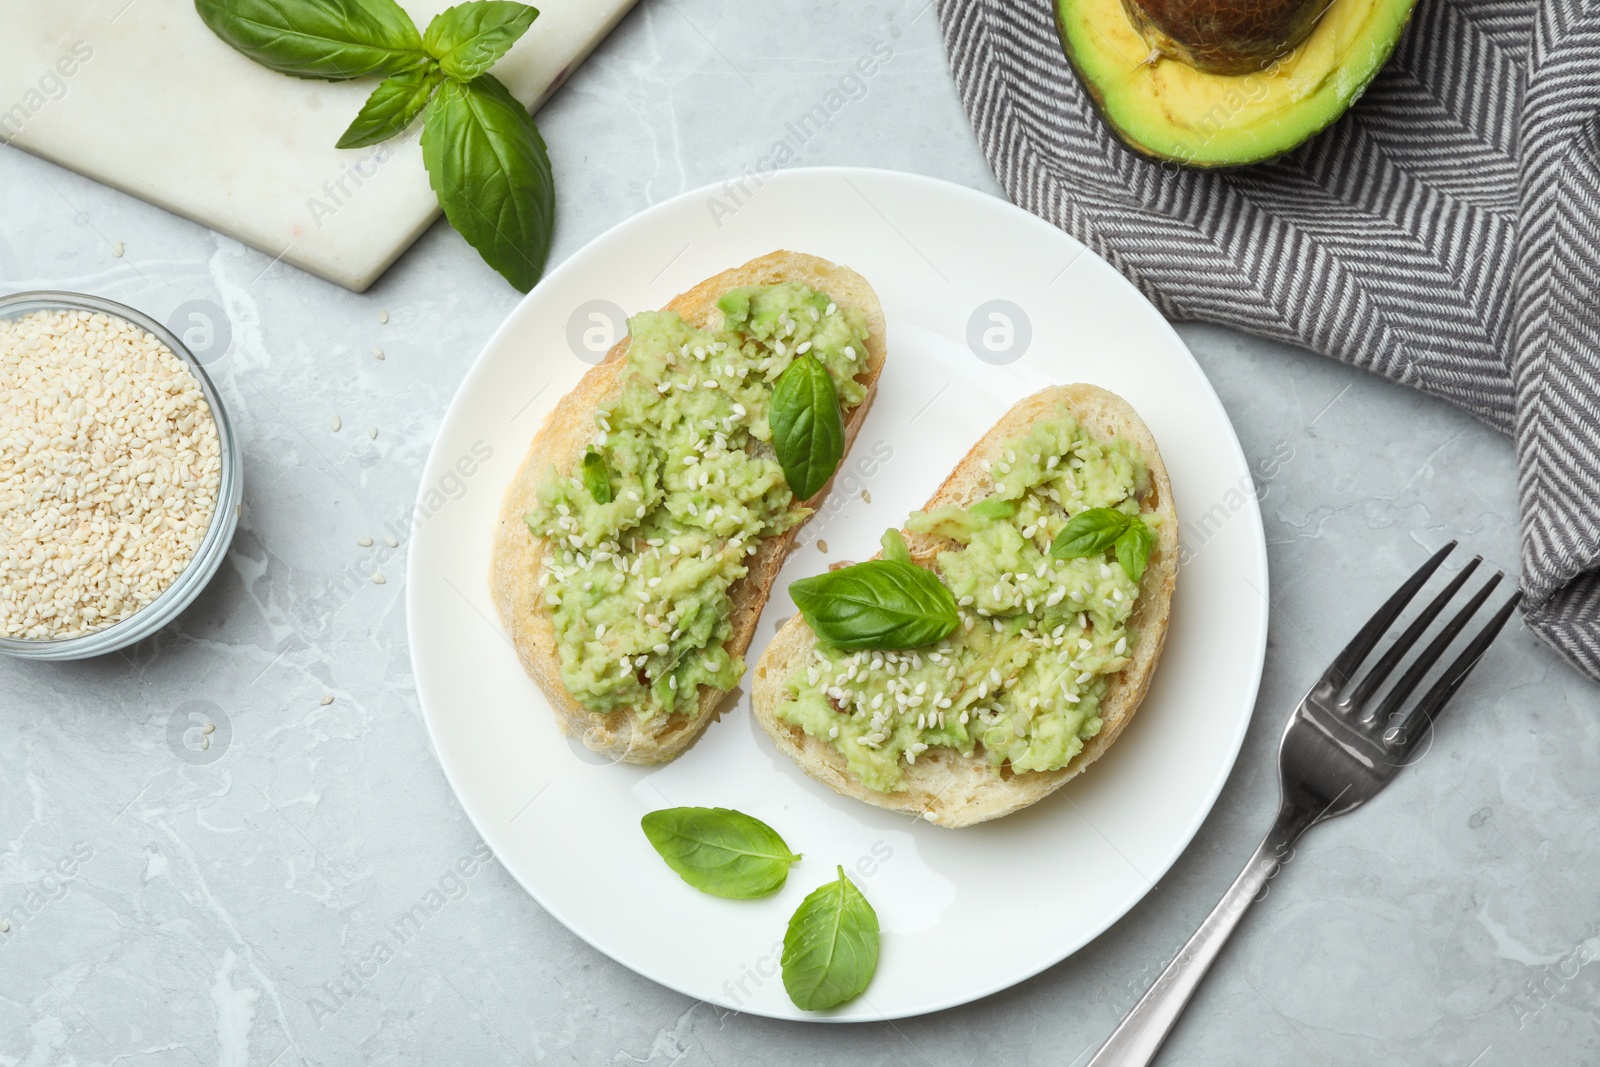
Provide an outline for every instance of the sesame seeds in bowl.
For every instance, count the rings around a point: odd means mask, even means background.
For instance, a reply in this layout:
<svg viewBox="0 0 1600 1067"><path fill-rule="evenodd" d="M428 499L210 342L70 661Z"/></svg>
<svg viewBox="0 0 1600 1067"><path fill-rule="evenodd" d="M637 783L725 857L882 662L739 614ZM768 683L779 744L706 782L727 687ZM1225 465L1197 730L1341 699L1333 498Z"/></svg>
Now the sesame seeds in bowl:
<svg viewBox="0 0 1600 1067"><path fill-rule="evenodd" d="M215 389L203 369L175 336L136 310L95 296L37 291L0 299L0 652L41 659L76 659L107 653L151 635L191 603L219 567L236 527L242 491L233 432Z"/></svg>

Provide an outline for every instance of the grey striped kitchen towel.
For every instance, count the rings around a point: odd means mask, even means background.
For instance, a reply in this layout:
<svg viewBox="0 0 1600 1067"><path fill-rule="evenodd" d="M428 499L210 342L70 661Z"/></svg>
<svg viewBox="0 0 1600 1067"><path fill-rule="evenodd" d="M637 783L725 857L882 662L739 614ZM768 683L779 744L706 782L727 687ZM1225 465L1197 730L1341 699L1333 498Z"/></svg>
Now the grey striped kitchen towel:
<svg viewBox="0 0 1600 1067"><path fill-rule="evenodd" d="M1276 162L1227 172L1189 171L1158 165L1127 149L1098 117L1058 44L1051 0L936 0L951 67L983 150L1012 201L1066 230L1120 269L1170 318L1219 322L1305 346L1456 403L1514 439L1519 459L1523 585L1528 626L1591 677L1600 680L1600 0L1421 0L1391 60L1353 109L1332 128Z"/></svg>

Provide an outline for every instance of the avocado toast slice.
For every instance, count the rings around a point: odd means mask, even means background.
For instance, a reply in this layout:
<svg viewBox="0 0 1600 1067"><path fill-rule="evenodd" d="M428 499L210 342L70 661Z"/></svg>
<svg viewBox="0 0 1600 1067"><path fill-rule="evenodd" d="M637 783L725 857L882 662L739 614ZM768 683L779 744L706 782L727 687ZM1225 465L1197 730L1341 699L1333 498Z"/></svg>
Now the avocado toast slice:
<svg viewBox="0 0 1600 1067"><path fill-rule="evenodd" d="M630 350L632 334L613 348L551 412L508 490L495 528L490 580L492 595L526 672L538 683L562 727L594 751L618 761L647 764L670 760L690 746L717 716L719 705L742 673L742 662L770 588L806 512L795 508L822 498L826 485L806 502L793 501L777 469L759 401L729 405L735 389L718 354L691 340L680 358L694 373L662 369L680 359L675 349ZM752 331L749 339L719 335L742 350L762 331L756 350L771 370L737 376L739 396L754 397L745 384L771 380L813 338L819 358L831 360L840 397L855 397L842 418L846 453L870 406L886 355L884 315L872 287L858 273L813 256L780 250L716 275L677 297L646 322L651 339L681 327L700 340L736 317ZM714 406L718 428L704 431L696 453L673 456L667 441L688 416L668 410L660 435L611 433L608 415L642 374L661 375L660 394L698 417ZM837 317L847 315L865 350L848 346L848 365L840 363ZM809 314L771 321L767 292L775 292ZM730 469L746 496L735 500L714 497ZM763 511L767 520L728 530L727 514ZM684 485L683 470L669 458L706 473L712 484ZM675 609L670 590L689 588L683 616ZM600 535L583 526L586 515L607 528ZM737 292L745 294L725 312L718 302ZM591 477L604 502L583 495Z"/></svg>
<svg viewBox="0 0 1600 1067"><path fill-rule="evenodd" d="M954 828L997 818L1044 799L1102 755L1128 725L1149 686L1163 647L1178 564L1178 531L1170 483L1152 434L1126 400L1096 386L1074 385L1050 388L1020 401L971 449L902 534L913 564L932 570L959 600L960 624L945 640L910 650L848 653L822 645L808 622L797 614L782 627L756 666L752 688L754 714L776 745L810 775L843 795ZM1056 559L1048 551L1067 522L1093 503L1125 525L1137 518L1150 533L1147 557L1135 578L1103 547L1074 559ZM998 574L960 554L966 543L1006 545ZM1101 455L1118 479L1102 480L1083 463ZM981 515L1025 516L1020 530ZM1051 440L1073 447L1046 456Z"/></svg>

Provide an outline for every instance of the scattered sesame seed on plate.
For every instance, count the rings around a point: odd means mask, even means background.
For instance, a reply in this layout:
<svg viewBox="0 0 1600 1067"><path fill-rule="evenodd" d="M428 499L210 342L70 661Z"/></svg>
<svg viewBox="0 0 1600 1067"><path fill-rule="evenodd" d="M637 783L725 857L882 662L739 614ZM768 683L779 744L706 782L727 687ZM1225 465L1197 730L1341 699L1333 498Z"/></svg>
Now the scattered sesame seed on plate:
<svg viewBox="0 0 1600 1067"><path fill-rule="evenodd" d="M368 433L369 439L375 439L378 435L378 428L374 426L375 427L370 427Z"/></svg>
<svg viewBox="0 0 1600 1067"><path fill-rule="evenodd" d="M320 704L324 706L332 704L334 700L334 696L330 693L326 693L320 700Z"/></svg>
<svg viewBox="0 0 1600 1067"><path fill-rule="evenodd" d="M871 504L871 496L870 491L863 489L861 495L862 502Z"/></svg>
<svg viewBox="0 0 1600 1067"><path fill-rule="evenodd" d="M375 584L382 585L386 583L386 577L380 572L375 572L371 577L371 581Z"/></svg>
<svg viewBox="0 0 1600 1067"><path fill-rule="evenodd" d="M331 430L334 432L339 432L342 426L342 419L336 414L331 417L330 424Z"/></svg>
<svg viewBox="0 0 1600 1067"><path fill-rule="evenodd" d="M380 308L378 314L378 321L382 324L387 324L389 321L389 314L386 308Z"/></svg>
<svg viewBox="0 0 1600 1067"><path fill-rule="evenodd" d="M817 546L820 552L824 553L824 554L828 552L828 546L826 540L819 539L817 542Z"/></svg>
<svg viewBox="0 0 1600 1067"><path fill-rule="evenodd" d="M361 547L370 547L375 543L371 537L363 536L358 538L356 543Z"/></svg>
<svg viewBox="0 0 1600 1067"><path fill-rule="evenodd" d="M399 543L392 535L386 535L384 538L386 545L391 548L397 548Z"/></svg>
<svg viewBox="0 0 1600 1067"><path fill-rule="evenodd" d="M119 258L123 257L125 249L124 243L119 241L114 243L112 249L112 253L114 257Z"/></svg>
<svg viewBox="0 0 1600 1067"><path fill-rule="evenodd" d="M374 358L381 361L386 358L384 350L380 347L374 347L372 350L372 354Z"/></svg>

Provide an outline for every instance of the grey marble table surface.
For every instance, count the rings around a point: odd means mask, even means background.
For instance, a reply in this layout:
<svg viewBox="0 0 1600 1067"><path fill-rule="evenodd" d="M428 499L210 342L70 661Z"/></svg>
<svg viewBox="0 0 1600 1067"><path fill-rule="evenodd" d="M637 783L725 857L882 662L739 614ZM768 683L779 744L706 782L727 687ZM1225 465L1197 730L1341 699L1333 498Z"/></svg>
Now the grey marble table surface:
<svg viewBox="0 0 1600 1067"><path fill-rule="evenodd" d="M1213 327L1179 327L1220 394L1257 471L1272 573L1271 640L1257 713L1234 772L1194 844L1138 907L1082 952L1011 990L928 1018L844 1027L778 1023L697 1004L611 963L544 913L494 862L456 864L482 847L434 760L413 689L404 622L404 532L429 444L458 382L517 297L447 226L436 225L369 294L354 296L201 228L14 150L0 149L0 289L63 288L103 293L164 318L192 299L221 308L229 338L212 369L242 435L248 498L231 555L206 593L175 625L123 655L75 664L0 663L0 1001L0 1065L681 1064L1082 1064L1214 903L1270 823L1276 798L1273 754L1286 711L1335 650L1403 574L1451 537L1513 574L1518 566L1513 454L1507 442L1454 409L1304 352ZM1600 1062L1600 775L1600 694L1514 622L1461 695L1426 758L1365 810L1312 832L1220 960L1160 1060L1180 1065L1556 1065ZM792 164L848 163L916 171L997 192L959 106L927 3L644 1L539 116L558 171L556 262L647 204L742 170L880 40L893 54L800 150ZM432 891L445 898L426 926L372 974L347 970L380 930ZM202 753L183 738L188 711L199 706L226 719L225 739ZM351 595L326 595L355 574Z"/></svg>

